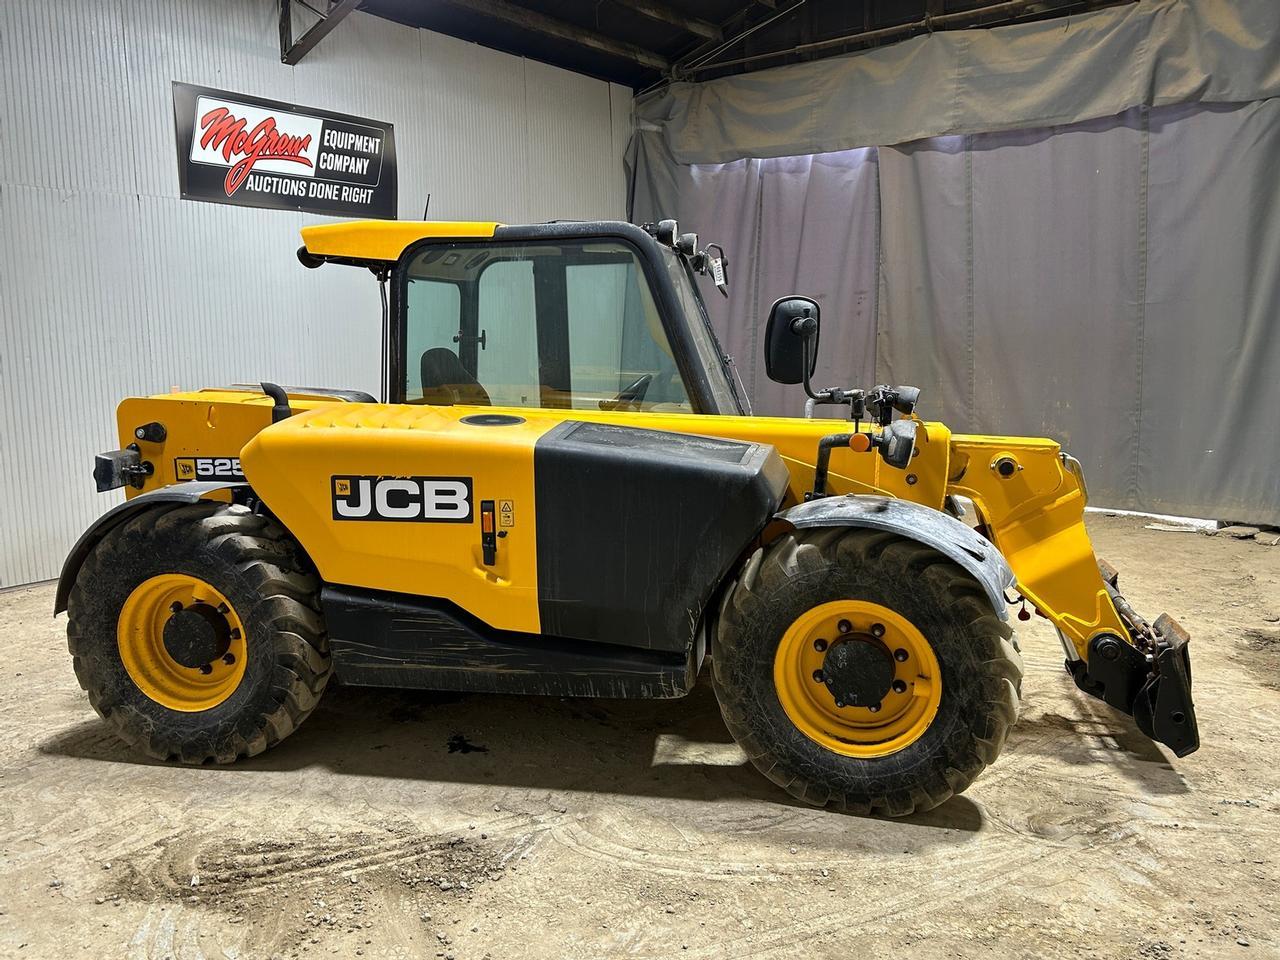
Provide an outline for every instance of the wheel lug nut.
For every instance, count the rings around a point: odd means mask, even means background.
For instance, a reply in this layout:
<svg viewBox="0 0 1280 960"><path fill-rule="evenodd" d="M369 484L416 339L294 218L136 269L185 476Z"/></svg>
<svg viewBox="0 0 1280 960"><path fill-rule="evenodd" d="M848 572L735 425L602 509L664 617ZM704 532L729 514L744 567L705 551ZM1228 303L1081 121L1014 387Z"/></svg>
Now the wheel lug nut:
<svg viewBox="0 0 1280 960"><path fill-rule="evenodd" d="M183 605L179 602L176 601L171 604L169 608L171 613L176 613L182 611Z"/></svg>
<svg viewBox="0 0 1280 960"><path fill-rule="evenodd" d="M819 638L814 641L814 647L816 651L821 652L827 649L827 640Z"/></svg>
<svg viewBox="0 0 1280 960"><path fill-rule="evenodd" d="M226 653L222 658L223 663L227 665L233 665L236 661L235 655L231 653Z"/></svg>
<svg viewBox="0 0 1280 960"><path fill-rule="evenodd" d="M909 654L904 648L899 648L894 651L894 659L899 662L905 662L908 658Z"/></svg>
<svg viewBox="0 0 1280 960"><path fill-rule="evenodd" d="M199 668L200 672L204 675L209 675L212 671L212 664L204 664Z"/></svg>
<svg viewBox="0 0 1280 960"><path fill-rule="evenodd" d="M820 683L824 682L825 678L822 670L818 669L813 672L813 680Z"/></svg>
<svg viewBox="0 0 1280 960"><path fill-rule="evenodd" d="M216 610L219 614L224 615L228 613L230 609L226 603L219 603Z"/></svg>
<svg viewBox="0 0 1280 960"><path fill-rule="evenodd" d="M883 624L878 623L874 623L871 627L870 633L877 638L882 638L885 634L885 628Z"/></svg>
<svg viewBox="0 0 1280 960"><path fill-rule="evenodd" d="M835 706L838 708L842 708L847 705L842 701L837 699L835 702Z"/></svg>
<svg viewBox="0 0 1280 960"><path fill-rule="evenodd" d="M236 640L240 639L241 635L241 631L237 628L232 628L228 635L231 640Z"/></svg>
<svg viewBox="0 0 1280 960"><path fill-rule="evenodd" d="M893 682L892 687L895 693L901 694L906 692L907 688L907 684L902 679L895 679Z"/></svg>
<svg viewBox="0 0 1280 960"><path fill-rule="evenodd" d="M868 706L868 710L872 713L877 713L881 709L881 705L879 703L875 703Z"/></svg>
<svg viewBox="0 0 1280 960"><path fill-rule="evenodd" d="M850 621L841 619L837 624L838 632L842 635L847 634L852 632L852 626Z"/></svg>

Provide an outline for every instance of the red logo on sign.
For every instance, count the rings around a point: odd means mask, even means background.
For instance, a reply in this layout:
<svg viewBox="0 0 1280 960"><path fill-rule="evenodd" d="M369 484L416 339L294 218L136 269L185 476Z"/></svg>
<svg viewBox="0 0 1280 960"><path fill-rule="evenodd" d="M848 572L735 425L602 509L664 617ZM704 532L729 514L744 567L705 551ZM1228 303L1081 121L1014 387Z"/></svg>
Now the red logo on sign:
<svg viewBox="0 0 1280 960"><path fill-rule="evenodd" d="M200 127L205 131L200 141L200 147L220 150L224 159L231 164L225 179L225 192L229 197L236 192L248 176L255 164L262 160L285 160L312 167L311 159L303 155L310 145L312 136L291 136L278 130L274 117L268 117L246 132L246 121L232 115L226 107L217 107L200 118Z"/></svg>

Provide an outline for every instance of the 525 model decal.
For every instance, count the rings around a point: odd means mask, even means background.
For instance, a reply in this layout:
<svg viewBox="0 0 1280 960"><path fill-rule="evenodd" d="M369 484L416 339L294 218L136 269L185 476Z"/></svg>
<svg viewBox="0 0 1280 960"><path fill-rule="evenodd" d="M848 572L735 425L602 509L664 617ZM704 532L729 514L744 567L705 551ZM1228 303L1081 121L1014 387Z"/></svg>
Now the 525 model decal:
<svg viewBox="0 0 1280 960"><path fill-rule="evenodd" d="M470 477L449 477L338 476L330 478L334 520L376 520L432 522L470 522L472 518L472 481Z"/></svg>
<svg viewBox="0 0 1280 960"><path fill-rule="evenodd" d="M211 480L222 479L245 480L239 457L191 457L174 459L176 481Z"/></svg>

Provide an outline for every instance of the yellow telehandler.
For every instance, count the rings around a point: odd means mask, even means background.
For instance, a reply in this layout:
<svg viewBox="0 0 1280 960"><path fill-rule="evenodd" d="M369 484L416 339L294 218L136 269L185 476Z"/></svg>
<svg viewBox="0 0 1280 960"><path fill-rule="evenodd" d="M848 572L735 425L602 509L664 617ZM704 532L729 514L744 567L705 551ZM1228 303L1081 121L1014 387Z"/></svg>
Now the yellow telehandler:
<svg viewBox="0 0 1280 960"><path fill-rule="evenodd" d="M569 696L671 698L687 695L706 664L728 728L759 771L808 803L895 816L931 808L964 789L998 755L1017 716L1022 670L1008 610L1019 599L1056 625L1076 685L1134 719L1141 730L1182 757L1198 747L1185 631L1167 615L1147 622L1118 593L1117 573L1096 560L1082 520L1087 495L1079 464L1050 439L960 435L916 416L920 390L904 386L816 388L811 382L820 336L820 305L799 295L774 303L763 334L768 376L805 389L814 418L752 417L704 308L700 277L724 290L724 252L668 220L657 223L348 222L304 228L301 262L368 267L384 286L382 395L262 384L126 399L117 408L121 447L95 460L98 490L125 489L126 500L103 515L70 551L57 591L77 675L93 706L121 737L151 757L188 763L231 762L274 746L308 716L333 674L349 685Z"/></svg>

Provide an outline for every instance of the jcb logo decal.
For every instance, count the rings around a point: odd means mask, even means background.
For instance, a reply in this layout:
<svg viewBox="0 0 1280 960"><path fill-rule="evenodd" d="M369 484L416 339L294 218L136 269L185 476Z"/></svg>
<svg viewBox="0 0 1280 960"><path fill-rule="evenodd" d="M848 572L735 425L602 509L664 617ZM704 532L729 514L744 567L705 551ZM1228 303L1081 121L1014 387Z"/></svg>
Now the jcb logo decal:
<svg viewBox="0 0 1280 960"><path fill-rule="evenodd" d="M198 457L196 458L175 458L175 480L182 481L226 479L245 480L238 457Z"/></svg>
<svg viewBox="0 0 1280 960"><path fill-rule="evenodd" d="M376 520L432 522L470 522L472 518L472 482L470 477L438 477L332 476L331 481L334 520Z"/></svg>

